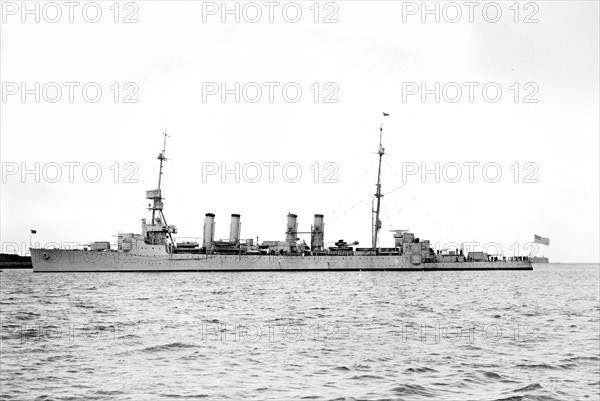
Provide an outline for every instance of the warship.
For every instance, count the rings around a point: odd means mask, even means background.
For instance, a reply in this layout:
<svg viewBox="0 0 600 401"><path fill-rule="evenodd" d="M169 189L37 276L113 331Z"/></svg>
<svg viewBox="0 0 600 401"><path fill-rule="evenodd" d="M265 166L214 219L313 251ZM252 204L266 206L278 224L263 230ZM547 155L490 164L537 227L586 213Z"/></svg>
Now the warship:
<svg viewBox="0 0 600 401"><path fill-rule="evenodd" d="M376 189L371 209L372 221L372 242L370 247L357 247L358 243L339 240L331 244L324 241L324 214L315 214L310 232L310 245L298 238L297 214L288 213L285 236L282 241L257 241L240 238L240 214L231 214L230 233L228 240L214 240L215 215L209 212L205 216L202 243L194 241L176 241L177 227L167 224L164 211L164 200L161 188L161 182L166 155L166 130L164 134L163 148L158 156L159 164L158 188L146 191L146 197L149 201L150 220L142 219L141 234L129 233L118 233L116 247L109 241L95 241L84 246L68 249L30 248L34 272L175 272L179 271L200 272L231 271L428 271L483 270L532 270L532 265L528 257L504 257L500 255L489 255L484 252L469 252L465 255L462 249L446 250L434 250L429 240L420 239L406 230L392 230L395 247L378 247L379 233L382 225L379 218L382 198L381 165L385 150L382 144L383 124L379 130L378 166Z"/></svg>

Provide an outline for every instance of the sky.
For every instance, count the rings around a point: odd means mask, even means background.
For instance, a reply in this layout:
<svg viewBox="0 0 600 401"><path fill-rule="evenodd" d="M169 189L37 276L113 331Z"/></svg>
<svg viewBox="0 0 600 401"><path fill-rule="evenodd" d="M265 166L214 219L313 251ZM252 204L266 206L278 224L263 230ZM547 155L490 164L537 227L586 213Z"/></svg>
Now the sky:
<svg viewBox="0 0 600 401"><path fill-rule="evenodd" d="M205 213L216 214L216 238L228 238L230 214L241 213L241 238L284 240L287 213L298 214L299 231L309 231L315 213L325 214L325 242L356 241L367 248L371 242L371 209L377 174L379 134L383 122L382 201L380 247L393 246L392 229L407 229L441 249L457 244L493 253L547 256L554 262L599 262L599 27L598 1L477 2L473 9L455 2L405 2L383 1L213 2L157 1L81 2L71 10L61 2L1 2L0 58L0 157L2 165L0 232L3 252L26 254L32 228L37 231L32 241L44 245L114 241L118 232L141 233L141 219L149 217L145 192L158 186L158 154L163 148L163 131L168 133L162 185L167 223L177 225L179 239L201 239ZM534 233L550 239L550 247L532 245Z"/></svg>

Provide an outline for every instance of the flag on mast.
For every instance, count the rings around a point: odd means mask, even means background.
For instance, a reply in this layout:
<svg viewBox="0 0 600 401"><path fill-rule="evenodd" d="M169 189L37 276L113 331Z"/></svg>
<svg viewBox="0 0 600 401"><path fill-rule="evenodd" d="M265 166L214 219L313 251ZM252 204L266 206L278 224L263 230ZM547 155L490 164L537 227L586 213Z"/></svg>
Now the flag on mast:
<svg viewBox="0 0 600 401"><path fill-rule="evenodd" d="M387 113L383 112L383 115L384 117L389 116L389 113Z"/></svg>
<svg viewBox="0 0 600 401"><path fill-rule="evenodd" d="M33 229L29 230L31 231L31 234L36 234L37 232L37 231Z"/></svg>
<svg viewBox="0 0 600 401"><path fill-rule="evenodd" d="M544 245L549 246L549 238L542 237L534 234L534 243L538 243Z"/></svg>

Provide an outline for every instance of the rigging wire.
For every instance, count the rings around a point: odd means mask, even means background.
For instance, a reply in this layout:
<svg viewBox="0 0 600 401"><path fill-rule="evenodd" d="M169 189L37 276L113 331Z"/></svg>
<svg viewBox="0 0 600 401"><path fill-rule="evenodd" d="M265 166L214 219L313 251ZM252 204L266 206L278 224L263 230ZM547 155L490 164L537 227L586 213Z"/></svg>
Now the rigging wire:
<svg viewBox="0 0 600 401"><path fill-rule="evenodd" d="M326 219L325 222L329 224L333 223L334 222L354 209L358 206L365 202L367 199L371 199L371 195L369 195L369 196L357 203L349 209L342 213L336 216L332 219Z"/></svg>
<svg viewBox="0 0 600 401"><path fill-rule="evenodd" d="M390 227L388 228L392 229L393 227L393 225L390 218L386 208L385 209L385 205L382 205L385 213L388 220L389 225Z"/></svg>
<svg viewBox="0 0 600 401"><path fill-rule="evenodd" d="M383 195L386 196L405 186L409 184L407 183L405 183L396 188L390 191Z"/></svg>
<svg viewBox="0 0 600 401"><path fill-rule="evenodd" d="M347 214L366 201L371 199L373 195L367 195L369 196L360 201L350 208L342 213L338 215L337 215L331 219L327 219L326 218L325 223L331 224L343 216ZM384 196L386 196L402 188L407 185L409 183L405 183L384 194ZM391 221L388 214L388 220L391 225ZM386 214L387 216L387 212L386 210Z"/></svg>

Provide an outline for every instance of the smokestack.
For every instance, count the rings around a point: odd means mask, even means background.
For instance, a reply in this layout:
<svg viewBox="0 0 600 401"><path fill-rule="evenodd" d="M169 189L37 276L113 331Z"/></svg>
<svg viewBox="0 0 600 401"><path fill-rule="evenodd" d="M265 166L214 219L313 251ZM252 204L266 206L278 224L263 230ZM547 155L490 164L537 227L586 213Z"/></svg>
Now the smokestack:
<svg viewBox="0 0 600 401"><path fill-rule="evenodd" d="M297 215L289 213L287 217L286 241L287 242L291 245L295 246L296 244L297 232Z"/></svg>
<svg viewBox="0 0 600 401"><path fill-rule="evenodd" d="M324 216L321 214L314 214L314 224L311 231L311 251L322 251L324 246L324 222L323 224Z"/></svg>
<svg viewBox="0 0 600 401"><path fill-rule="evenodd" d="M230 234L229 238L229 242L233 242L238 243L239 239L240 231L240 214L232 214L231 217Z"/></svg>
<svg viewBox="0 0 600 401"><path fill-rule="evenodd" d="M203 243L203 247L208 250L212 250L212 246L214 237L215 215L211 213L207 213L205 216L204 228Z"/></svg>

